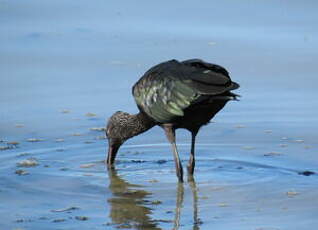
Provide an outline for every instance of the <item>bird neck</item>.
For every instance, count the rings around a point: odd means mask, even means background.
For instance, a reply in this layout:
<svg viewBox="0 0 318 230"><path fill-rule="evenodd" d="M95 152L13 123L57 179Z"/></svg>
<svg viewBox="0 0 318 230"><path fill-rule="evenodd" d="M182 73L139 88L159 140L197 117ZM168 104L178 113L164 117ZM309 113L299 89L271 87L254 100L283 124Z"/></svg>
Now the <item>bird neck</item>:
<svg viewBox="0 0 318 230"><path fill-rule="evenodd" d="M139 112L138 114L131 115L127 125L128 125L129 129L129 136L131 137L136 136L148 130L157 124L148 116L144 113L143 112Z"/></svg>

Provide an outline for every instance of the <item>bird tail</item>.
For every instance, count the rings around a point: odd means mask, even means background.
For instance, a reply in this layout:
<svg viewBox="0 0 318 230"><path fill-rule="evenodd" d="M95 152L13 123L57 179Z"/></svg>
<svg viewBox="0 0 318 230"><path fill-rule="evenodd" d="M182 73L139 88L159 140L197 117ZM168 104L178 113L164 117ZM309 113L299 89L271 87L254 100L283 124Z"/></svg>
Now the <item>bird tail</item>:
<svg viewBox="0 0 318 230"><path fill-rule="evenodd" d="M224 100L228 101L230 100L239 101L239 99L237 98L241 97L240 95L230 92L226 92L226 93L218 95L216 95L209 98L213 100L211 101L216 100Z"/></svg>
<svg viewBox="0 0 318 230"><path fill-rule="evenodd" d="M241 101L237 98L241 97L241 95L230 92L229 93L229 94L231 98L230 100L239 101Z"/></svg>
<svg viewBox="0 0 318 230"><path fill-rule="evenodd" d="M231 87L230 90L235 90L239 88L241 86L237 83L232 81L231 83Z"/></svg>

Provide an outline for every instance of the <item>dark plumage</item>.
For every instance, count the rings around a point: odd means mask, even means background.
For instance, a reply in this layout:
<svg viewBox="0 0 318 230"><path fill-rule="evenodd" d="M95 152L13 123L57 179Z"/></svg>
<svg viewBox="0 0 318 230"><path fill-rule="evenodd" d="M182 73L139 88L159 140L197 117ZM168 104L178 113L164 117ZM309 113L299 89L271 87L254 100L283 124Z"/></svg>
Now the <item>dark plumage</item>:
<svg viewBox="0 0 318 230"><path fill-rule="evenodd" d="M193 59L180 62L173 60L162 63L153 67L145 73L142 77L133 87L132 92L140 112L134 115L119 111L112 115L107 124L106 133L109 143L109 148L107 160L107 165L112 166L119 148L126 140L141 133L146 131L156 125L160 126L164 129L168 139L172 146L176 167L176 171L179 181L183 181L183 170L179 157L175 141L175 130L179 128L184 128L190 131L192 135L191 153L188 168L189 178L192 178L195 164L194 154L195 142L195 138L201 126L205 125L213 118L216 113L222 109L229 100L236 100L237 95L229 91L239 88L239 85L231 80L228 72L221 66L204 62L198 59Z"/></svg>

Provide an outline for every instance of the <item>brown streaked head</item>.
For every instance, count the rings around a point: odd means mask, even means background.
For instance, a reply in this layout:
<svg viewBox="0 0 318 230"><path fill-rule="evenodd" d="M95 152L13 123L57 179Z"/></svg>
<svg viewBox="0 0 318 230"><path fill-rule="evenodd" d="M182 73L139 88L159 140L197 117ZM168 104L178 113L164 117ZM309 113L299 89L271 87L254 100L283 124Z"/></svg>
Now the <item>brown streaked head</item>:
<svg viewBox="0 0 318 230"><path fill-rule="evenodd" d="M112 115L109 119L106 128L106 135L108 140L109 148L108 147L107 165L109 166L113 165L116 155L120 147L126 140L130 138L130 131L128 126L127 123L131 115L127 113L120 111L118 111Z"/></svg>
<svg viewBox="0 0 318 230"><path fill-rule="evenodd" d="M106 129L106 135L109 143L109 147L107 161L108 166L113 164L118 150L123 143L127 140L144 132L153 127L156 123L145 114L141 112L140 113L131 115L131 114L124 112L118 111L109 118L108 123Z"/></svg>

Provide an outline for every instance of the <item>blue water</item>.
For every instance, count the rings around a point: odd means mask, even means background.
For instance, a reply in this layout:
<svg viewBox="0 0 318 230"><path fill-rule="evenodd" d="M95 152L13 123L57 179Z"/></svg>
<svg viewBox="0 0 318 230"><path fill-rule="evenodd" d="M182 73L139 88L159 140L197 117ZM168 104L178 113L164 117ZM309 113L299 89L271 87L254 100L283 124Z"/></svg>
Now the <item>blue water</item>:
<svg viewBox="0 0 318 230"><path fill-rule="evenodd" d="M318 182L317 175L305 176L297 174L306 170L318 172L317 148L318 104L316 89L316 62L318 58L317 1L233 1L140 1L31 1L1 0L0 8L0 147L12 146L8 142L20 142L16 147L0 151L0 229L114 229L119 228L142 229L291 229L315 230L316 224ZM103 127L113 112L121 110L133 113L138 112L131 94L131 87L147 69L154 65L173 58L179 60L198 58L225 66L234 80L242 86L237 92L242 95L241 101L229 103L215 118L215 122L203 128L198 136L196 182L177 185L172 154L161 128L155 128L129 141L121 148L116 165L117 172L106 172L103 162L106 153L107 141L103 139L103 132L91 131L91 127ZM179 148L184 167L189 156L189 134L181 129L178 133ZM18 162L34 157L40 165L30 168L17 167ZM53 212L73 206L80 208L76 210ZM29 175L16 175L18 169L25 170ZM75 216L87 216L89 220L79 221ZM38 142L27 142L29 138L42 139ZM97 116L85 116L92 112Z"/></svg>

